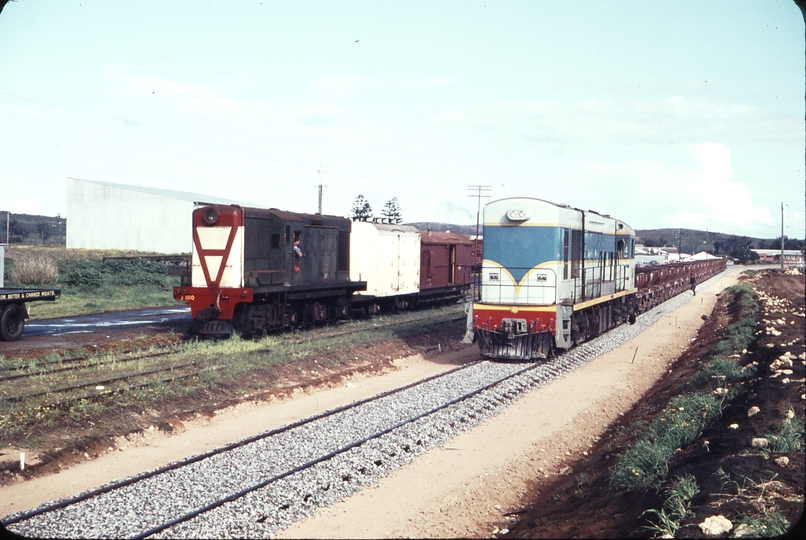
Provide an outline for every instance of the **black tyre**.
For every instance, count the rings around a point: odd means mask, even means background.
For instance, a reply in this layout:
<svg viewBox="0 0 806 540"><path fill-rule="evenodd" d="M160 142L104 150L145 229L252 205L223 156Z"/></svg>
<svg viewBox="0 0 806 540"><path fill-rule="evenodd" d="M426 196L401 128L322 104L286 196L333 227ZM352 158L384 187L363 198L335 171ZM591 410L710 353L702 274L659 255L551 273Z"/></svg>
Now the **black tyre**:
<svg viewBox="0 0 806 540"><path fill-rule="evenodd" d="M0 338L5 341L14 341L19 339L23 332L24 326L24 313L22 308L17 304L8 304L0 313Z"/></svg>

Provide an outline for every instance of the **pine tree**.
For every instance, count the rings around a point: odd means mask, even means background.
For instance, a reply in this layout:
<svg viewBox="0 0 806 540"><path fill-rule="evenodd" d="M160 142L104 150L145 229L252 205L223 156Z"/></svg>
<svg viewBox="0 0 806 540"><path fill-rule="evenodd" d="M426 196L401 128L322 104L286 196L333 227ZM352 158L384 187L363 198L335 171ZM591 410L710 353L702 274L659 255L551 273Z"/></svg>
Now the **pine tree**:
<svg viewBox="0 0 806 540"><path fill-rule="evenodd" d="M368 201L364 198L363 194L359 194L356 198L351 211L351 219L359 221L366 221L372 217L372 209Z"/></svg>
<svg viewBox="0 0 806 540"><path fill-rule="evenodd" d="M390 223L397 224L402 223L402 213L398 199L395 196L385 203L384 207L382 211L382 216L388 218Z"/></svg>

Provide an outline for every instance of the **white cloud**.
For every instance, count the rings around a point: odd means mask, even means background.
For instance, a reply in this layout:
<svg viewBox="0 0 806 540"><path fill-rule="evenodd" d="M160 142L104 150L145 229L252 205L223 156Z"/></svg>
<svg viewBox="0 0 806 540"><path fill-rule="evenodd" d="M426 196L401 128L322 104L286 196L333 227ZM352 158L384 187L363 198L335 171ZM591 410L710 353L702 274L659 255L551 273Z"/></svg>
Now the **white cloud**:
<svg viewBox="0 0 806 540"><path fill-rule="evenodd" d="M145 75L142 69L139 73L132 73L130 68L119 65L109 67L101 77L107 81L116 85L121 96L126 97L149 98L153 97L159 99L169 98L173 101L188 101L201 104L219 104L228 101L223 96L221 91L212 88L190 85L163 78Z"/></svg>
<svg viewBox="0 0 806 540"><path fill-rule="evenodd" d="M747 185L732 180L729 148L720 142L686 146L694 164L688 167L674 167L648 160L632 160L621 164L595 163L585 164L584 169L599 180L589 184L601 186L587 193L588 198L610 200L616 205L613 194L630 194L625 199L634 218L624 217L636 228L658 228L675 227L708 230L738 234L749 234L775 222L768 209L754 204L752 193ZM623 200L618 206L626 208Z"/></svg>
<svg viewBox="0 0 806 540"><path fill-rule="evenodd" d="M217 122L253 127L267 132L309 130L313 127L329 125L346 116L349 110L327 101L321 102L307 100L276 102L261 100L239 100L230 98L225 91L213 87L192 85L165 78L150 76L126 66L111 66L102 77L117 91L121 97L151 105L155 108L163 107L184 114Z"/></svg>
<svg viewBox="0 0 806 540"><path fill-rule="evenodd" d="M337 75L317 78L314 83L319 91L335 98L350 96L362 92L370 90L401 88L423 88L454 85L458 80L457 75L443 75L408 78L389 78L360 75Z"/></svg>
<svg viewBox="0 0 806 540"><path fill-rule="evenodd" d="M42 215L43 213L40 205L37 201L31 200L18 199L11 201L8 210L14 214L19 214Z"/></svg>
<svg viewBox="0 0 806 540"><path fill-rule="evenodd" d="M492 131L506 144L517 142L530 145L539 142L577 145L618 143L623 145L652 143L657 144L699 144L707 141L722 140L727 136L756 141L796 141L802 139L802 118L788 117L766 110L741 104L709 100L696 100L674 97L665 99L628 102L602 99L568 102L557 101L511 102L474 106L442 112L428 117L430 124L441 129L453 130L458 129L475 130L482 135Z"/></svg>

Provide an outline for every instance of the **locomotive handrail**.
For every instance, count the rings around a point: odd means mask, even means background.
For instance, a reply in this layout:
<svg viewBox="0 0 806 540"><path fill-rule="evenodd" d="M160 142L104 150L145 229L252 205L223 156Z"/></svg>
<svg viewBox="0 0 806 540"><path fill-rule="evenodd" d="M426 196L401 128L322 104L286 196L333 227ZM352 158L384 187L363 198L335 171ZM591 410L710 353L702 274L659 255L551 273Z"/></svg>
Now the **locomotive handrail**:
<svg viewBox="0 0 806 540"><path fill-rule="evenodd" d="M556 288L557 284L556 272L552 269L542 267L540 272L549 273L553 276L553 284L543 284L522 279L519 283L504 282L499 275L499 282L483 281L484 271L504 270L500 267L489 265L480 265L480 279L473 280L474 298L481 302L491 302L514 301L523 297L522 291L527 291L524 299L520 303L530 305L544 305L548 303L552 304L555 302L543 302L539 301L546 296L543 291ZM517 271L522 271L525 278L533 268L519 267L509 267L506 272ZM541 290L539 294L529 294Z"/></svg>

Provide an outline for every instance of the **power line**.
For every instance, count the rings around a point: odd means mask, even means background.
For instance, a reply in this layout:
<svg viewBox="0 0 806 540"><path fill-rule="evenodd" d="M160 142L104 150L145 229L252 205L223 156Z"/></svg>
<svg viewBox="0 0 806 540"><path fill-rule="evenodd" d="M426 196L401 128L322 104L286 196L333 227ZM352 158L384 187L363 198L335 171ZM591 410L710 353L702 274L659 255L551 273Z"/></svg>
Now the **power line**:
<svg viewBox="0 0 806 540"><path fill-rule="evenodd" d="M470 197L475 197L478 199L477 212L476 229L475 240L478 241L479 235L480 206L481 198L489 198L492 196L487 193L492 191L492 186L474 185L469 185L468 190L475 193L467 195ZM473 253L473 259L476 257L476 251L474 248ZM477 261L473 260L473 261L474 265Z"/></svg>

